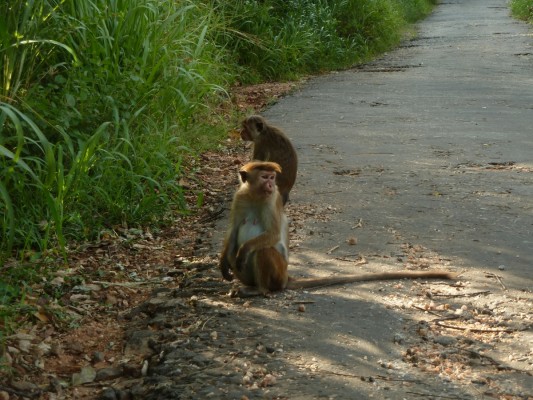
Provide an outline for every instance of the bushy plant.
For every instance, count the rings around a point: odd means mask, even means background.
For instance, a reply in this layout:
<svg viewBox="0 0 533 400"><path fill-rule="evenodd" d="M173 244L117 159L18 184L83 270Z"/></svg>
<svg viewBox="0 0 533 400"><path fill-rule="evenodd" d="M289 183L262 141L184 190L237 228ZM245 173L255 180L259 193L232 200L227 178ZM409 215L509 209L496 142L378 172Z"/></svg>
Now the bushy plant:
<svg viewBox="0 0 533 400"><path fill-rule="evenodd" d="M399 0L398 3L401 12L406 22L412 23L417 21L424 17L430 13L434 5L438 3L438 0Z"/></svg>
<svg viewBox="0 0 533 400"><path fill-rule="evenodd" d="M533 0L510 0L510 6L512 14L517 18L519 18L531 22L533 21Z"/></svg>
<svg viewBox="0 0 533 400"><path fill-rule="evenodd" d="M365 60L372 55L388 49L398 43L402 36L402 31L408 22L412 22L428 14L434 0L250 0L239 0L235 1L213 0L212 4L222 21L220 30L216 30L215 41L228 50L229 59L234 61L237 68L241 68L240 79L245 82L254 82L264 80L289 79L299 75L341 68Z"/></svg>
<svg viewBox="0 0 533 400"><path fill-rule="evenodd" d="M290 0L286 1L274 0L258 1L254 0L230 1L215 1L214 6L223 19L223 30L218 31L215 40L228 50L229 57L233 57L236 67L241 69L240 78L244 83L278 79L290 79L302 74L312 73L345 65L355 58L359 52L356 47L358 42L349 37L338 36L338 21L334 16L335 9L325 0L314 1L308 0Z"/></svg>
<svg viewBox="0 0 533 400"><path fill-rule="evenodd" d="M0 217L2 236L0 250L9 251L12 247L45 250L51 244L65 246L65 231L74 239L93 237L104 224L141 224L161 218L174 205L178 210L185 207L182 190L177 184L180 161L195 146L183 132L209 101L209 97L220 91L226 75L217 59L219 52L205 40L212 12L190 1L182 2L147 0L77 2L60 0L27 2L20 0L2 4L0 12L8 16L0 31L2 71L0 130Z"/></svg>

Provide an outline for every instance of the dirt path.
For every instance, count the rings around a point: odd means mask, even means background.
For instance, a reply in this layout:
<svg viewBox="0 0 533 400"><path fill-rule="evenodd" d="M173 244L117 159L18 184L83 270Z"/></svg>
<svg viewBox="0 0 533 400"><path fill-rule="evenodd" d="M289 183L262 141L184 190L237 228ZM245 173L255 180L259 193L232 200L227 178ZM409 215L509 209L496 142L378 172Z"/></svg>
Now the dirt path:
<svg viewBox="0 0 533 400"><path fill-rule="evenodd" d="M477 399L533 399L533 156L532 121L533 95L532 38L527 26L510 18L505 0L458 0L442 2L433 15L419 26L419 37L369 65L311 80L304 88L270 108L264 115L287 131L300 153L300 173L287 210L292 220L291 269L294 276L312 276L406 269L444 269L463 273L458 282L378 282L301 292L287 292L265 299L242 300L225 297L230 285L221 281L213 267L224 230L224 220L215 223L209 263L191 266L187 276L206 279L200 287L183 282L179 290L164 289L128 317L133 322L125 355L146 352L144 375L105 390L103 398L182 399Z"/></svg>

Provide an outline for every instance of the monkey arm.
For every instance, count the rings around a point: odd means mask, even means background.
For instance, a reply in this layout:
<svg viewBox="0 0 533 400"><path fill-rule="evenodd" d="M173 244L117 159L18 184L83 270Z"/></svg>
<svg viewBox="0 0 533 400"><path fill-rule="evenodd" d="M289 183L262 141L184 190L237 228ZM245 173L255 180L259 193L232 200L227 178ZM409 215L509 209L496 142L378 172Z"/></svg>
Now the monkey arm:
<svg viewBox="0 0 533 400"><path fill-rule="evenodd" d="M249 258L252 253L265 248L275 247L280 241L280 236L278 232L265 232L247 241L241 245L237 252L236 259L236 266L237 270L241 271L248 263Z"/></svg>
<svg viewBox="0 0 533 400"><path fill-rule="evenodd" d="M268 209L271 211L260 216L259 224L251 226L249 223L246 227L248 231L245 235L248 239L242 243L237 252L237 266L249 256L249 254L258 250L266 248L274 247L280 242L282 231L284 214L282 214L282 206L280 202L278 208L274 207Z"/></svg>
<svg viewBox="0 0 533 400"><path fill-rule="evenodd" d="M259 250L267 248L277 247L281 240L280 228L278 227L279 221L270 220L276 223L273 223L269 230L265 231L243 243L238 249L236 257L236 268L239 272L248 264L251 254ZM284 258L285 254L283 254Z"/></svg>
<svg viewBox="0 0 533 400"><path fill-rule="evenodd" d="M233 275L231 271L231 265L228 259L228 256L226 252L223 252L219 263L219 268L224 279L228 281L232 281L233 279Z"/></svg>
<svg viewBox="0 0 533 400"><path fill-rule="evenodd" d="M232 266L232 261L234 262L236 257L237 247L237 243L238 229L232 227L227 236L225 240L224 246L222 251L220 260L219 264L219 268L224 279L229 281L233 281Z"/></svg>

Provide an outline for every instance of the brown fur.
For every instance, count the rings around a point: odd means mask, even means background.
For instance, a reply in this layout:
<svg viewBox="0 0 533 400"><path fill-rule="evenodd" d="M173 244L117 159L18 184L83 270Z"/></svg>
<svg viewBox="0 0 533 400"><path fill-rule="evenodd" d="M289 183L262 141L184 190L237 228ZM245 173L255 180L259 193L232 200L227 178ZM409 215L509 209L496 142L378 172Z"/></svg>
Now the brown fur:
<svg viewBox="0 0 533 400"><path fill-rule="evenodd" d="M257 251L255 256L256 258L255 262L258 273L257 279L259 288L267 288L270 292L283 290L287 286L288 278L287 268L288 264L282 255L274 248L265 248ZM274 264L276 267L272 268Z"/></svg>
<svg viewBox="0 0 533 400"><path fill-rule="evenodd" d="M288 276L288 281L283 289L295 290L302 289L314 289L322 287L355 283L359 282L407 279L456 279L456 274L443 271L399 271L397 272L372 273L357 275L349 275L336 277L314 278L310 278L296 279ZM245 298L266 294L263 292L253 288L246 288L232 293L232 296Z"/></svg>
<svg viewBox="0 0 533 400"><path fill-rule="evenodd" d="M357 275L351 275L335 277L318 278L296 279L291 278L286 288L289 289L305 289L345 284L368 281L378 281L404 279L455 279L455 274L443 271L399 271L397 272L372 273Z"/></svg>
<svg viewBox="0 0 533 400"><path fill-rule="evenodd" d="M274 182L270 184L264 182L262 171L271 172L270 176L275 175L281 169L278 164L271 162L251 162L242 167L240 171L242 184L235 194L232 203L229 228L222 252L219 266L223 277L228 280L232 280L234 275L245 285L257 288L263 294L285 288L288 278L287 268L288 262L288 228L281 197ZM265 190L265 184L271 192Z"/></svg>
<svg viewBox="0 0 533 400"><path fill-rule="evenodd" d="M264 118L258 115L252 115L244 120L242 124L241 136L244 141L254 141L252 160L270 161L275 162L281 166L282 173L278 174L276 180L284 205L288 201L289 193L295 182L297 174L297 154L292 144L286 135L278 128L268 124Z"/></svg>

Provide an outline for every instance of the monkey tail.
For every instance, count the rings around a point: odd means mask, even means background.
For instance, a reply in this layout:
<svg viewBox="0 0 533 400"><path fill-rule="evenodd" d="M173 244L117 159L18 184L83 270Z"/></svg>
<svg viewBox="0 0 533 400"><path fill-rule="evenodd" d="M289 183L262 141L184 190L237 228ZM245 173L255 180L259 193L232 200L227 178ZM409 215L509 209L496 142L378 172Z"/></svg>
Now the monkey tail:
<svg viewBox="0 0 533 400"><path fill-rule="evenodd" d="M397 272L372 273L357 275L351 275L335 277L317 278L311 278L297 279L290 277L286 288L291 290L315 288L336 285L368 281L377 281L403 279L453 279L457 276L452 273L444 271L401 271Z"/></svg>

